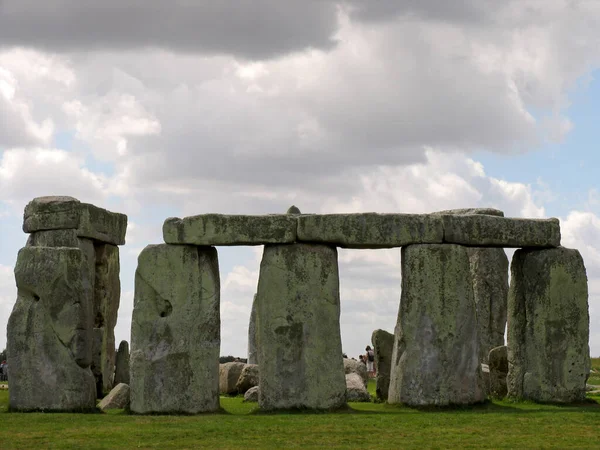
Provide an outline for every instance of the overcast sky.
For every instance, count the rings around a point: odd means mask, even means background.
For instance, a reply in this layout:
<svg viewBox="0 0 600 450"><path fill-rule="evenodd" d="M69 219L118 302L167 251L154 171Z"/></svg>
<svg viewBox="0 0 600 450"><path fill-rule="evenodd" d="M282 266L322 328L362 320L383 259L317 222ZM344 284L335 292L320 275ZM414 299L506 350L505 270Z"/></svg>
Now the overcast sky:
<svg viewBox="0 0 600 450"><path fill-rule="evenodd" d="M162 223L166 217L210 213L283 213L293 203L304 212L423 212L462 207L495 207L514 217L559 217L564 246L580 249L586 263L590 292L590 344L592 356L600 356L600 197L597 180L600 104L600 33L600 3L596 0L382 0L378 2L313 0L176 0L168 2L141 0L0 0L0 305L0 330L4 330L16 298L13 270L18 249L27 241L21 229L24 205L35 196L66 195L129 215L127 243L121 250L122 299L116 332L117 342L129 338L137 254L148 244L162 242ZM394 330L400 296L400 250L340 250L342 350L355 358L369 342L373 329ZM222 335L221 354L245 357L250 310L263 247L220 248ZM0 349L6 345L5 332L0 332Z"/></svg>

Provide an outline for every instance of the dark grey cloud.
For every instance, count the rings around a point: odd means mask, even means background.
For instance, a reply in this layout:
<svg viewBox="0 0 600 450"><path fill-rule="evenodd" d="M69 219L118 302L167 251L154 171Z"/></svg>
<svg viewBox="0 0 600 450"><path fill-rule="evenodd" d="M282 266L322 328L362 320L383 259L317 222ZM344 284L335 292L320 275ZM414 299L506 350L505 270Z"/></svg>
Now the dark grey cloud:
<svg viewBox="0 0 600 450"><path fill-rule="evenodd" d="M71 51L97 49L122 49L144 47L157 47L180 52L227 53L250 58L267 58L310 47L327 48L333 45L331 37L337 27L336 4L329 1L231 0L173 1L143 0L54 0L50 1L28 0L2 0L0 4L0 42L2 46L29 46L54 51Z"/></svg>

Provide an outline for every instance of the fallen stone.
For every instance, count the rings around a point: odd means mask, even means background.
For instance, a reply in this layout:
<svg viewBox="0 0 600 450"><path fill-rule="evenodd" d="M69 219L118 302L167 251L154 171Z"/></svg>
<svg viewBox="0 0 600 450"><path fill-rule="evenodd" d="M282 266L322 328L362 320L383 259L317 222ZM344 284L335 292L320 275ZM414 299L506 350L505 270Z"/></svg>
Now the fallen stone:
<svg viewBox="0 0 600 450"><path fill-rule="evenodd" d="M508 394L507 386L508 362L508 351L507 346L499 346L490 350L488 359L489 361L490 384L489 391L489 395L494 398L502 399Z"/></svg>
<svg viewBox="0 0 600 450"><path fill-rule="evenodd" d="M247 360L248 364L258 364L257 355L256 332L256 293L253 298L248 330L248 356Z"/></svg>
<svg viewBox="0 0 600 450"><path fill-rule="evenodd" d="M346 385L346 394L348 402L371 402L371 396L368 392L363 381L362 377L356 373L350 373L345 375Z"/></svg>
<svg viewBox="0 0 600 450"><path fill-rule="evenodd" d="M38 197L29 202L25 209L24 216L23 230L26 234L45 230L72 229L77 230L77 236L115 245L125 245L125 236L127 225L127 215L114 213L87 203L83 203L72 197L49 196L51 197Z"/></svg>
<svg viewBox="0 0 600 450"><path fill-rule="evenodd" d="M163 237L165 242L171 244L187 244L203 246L208 245L256 245L293 243L296 239L297 218L292 214L254 215L237 215L206 214L182 218L167 218L163 226Z"/></svg>
<svg viewBox="0 0 600 450"><path fill-rule="evenodd" d="M129 365L129 345L127 341L121 341L116 355L114 382L115 386L121 383L129 385L130 380Z"/></svg>
<svg viewBox="0 0 600 450"><path fill-rule="evenodd" d="M100 410L117 409L124 409L128 407L130 402L130 389L128 385L124 383L118 383L110 392L110 393L101 400L98 406Z"/></svg>
<svg viewBox="0 0 600 450"><path fill-rule="evenodd" d="M19 252L15 268L15 276L17 287L17 299L9 319L7 329L8 364L10 368L9 402L11 410L22 411L34 410L51 411L83 411L95 409L96 392L93 374L90 369L92 354L91 291L82 251L76 248L24 247Z"/></svg>
<svg viewBox="0 0 600 450"><path fill-rule="evenodd" d="M511 266L511 281L508 305L508 395L514 398L545 402L560 402L564 403L582 401L585 397L585 387L590 368L588 294L586 270L580 253L576 250L560 247L553 249L523 249L515 251Z"/></svg>
<svg viewBox="0 0 600 450"><path fill-rule="evenodd" d="M135 413L177 413L192 414L219 410L220 290L217 252L213 247L175 246L162 244L147 246L138 257L138 265L135 277L135 293L132 320L130 365L131 411Z"/></svg>
<svg viewBox="0 0 600 450"><path fill-rule="evenodd" d="M388 402L418 406L433 405L471 404L484 401L485 395L479 359L479 344L474 297L466 247L445 244L441 245L413 245L401 248L402 287L399 313L396 328L388 397Z"/></svg>
<svg viewBox="0 0 600 450"><path fill-rule="evenodd" d="M246 391L244 395L244 402L258 402L259 396L259 386L255 386Z"/></svg>
<svg viewBox="0 0 600 450"><path fill-rule="evenodd" d="M322 245L296 244L292 245L266 245L261 263L257 294L258 358L260 365L260 391L259 404L261 409L268 410L300 408L317 409L335 409L345 405L345 384L339 319L340 315L339 279L336 247Z"/></svg>
<svg viewBox="0 0 600 450"><path fill-rule="evenodd" d="M471 215L455 215L448 214L439 216L443 218L444 238L443 242L472 246L513 248L526 247L556 247L560 245L560 225L558 219L532 219L510 218L479 214Z"/></svg>
<svg viewBox="0 0 600 450"><path fill-rule="evenodd" d="M235 387L237 392L243 394L249 389L259 384L259 369L258 365L254 364L246 364L243 368L240 374Z"/></svg>
<svg viewBox="0 0 600 450"><path fill-rule="evenodd" d="M388 395L391 368L392 364L392 358L394 342L394 335L384 330L378 329L372 333L371 341L374 349L374 353L376 372L376 394L377 398L383 401L387 401Z"/></svg>
<svg viewBox="0 0 600 450"><path fill-rule="evenodd" d="M343 358L344 370L344 374L349 374L354 373L360 376L363 381L363 384L366 386L368 382L368 375L365 364L364 364L359 361L353 360L354 359Z"/></svg>
<svg viewBox="0 0 600 450"><path fill-rule="evenodd" d="M388 248L417 243L442 243L444 234L443 225L441 217L436 215L359 213L355 214L338 214L308 215L298 216L298 241L326 243L345 248Z"/></svg>
<svg viewBox="0 0 600 450"><path fill-rule="evenodd" d="M229 363L220 364L219 371L219 390L221 394L238 394L237 383L242 372L244 368L245 364L241 362L227 362Z"/></svg>

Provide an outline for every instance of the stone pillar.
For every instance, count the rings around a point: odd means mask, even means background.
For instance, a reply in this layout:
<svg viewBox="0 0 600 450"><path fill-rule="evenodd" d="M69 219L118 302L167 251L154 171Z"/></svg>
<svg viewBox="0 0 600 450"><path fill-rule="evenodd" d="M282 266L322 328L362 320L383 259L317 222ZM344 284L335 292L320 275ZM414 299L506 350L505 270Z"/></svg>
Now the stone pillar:
<svg viewBox="0 0 600 450"><path fill-rule="evenodd" d="M203 247L160 244L147 246L139 256L135 280L134 308L132 318L130 363L131 411L135 413L179 413L190 414L217 411L219 407L220 298L220 287L217 250L213 247Z"/></svg>
<svg viewBox="0 0 600 450"><path fill-rule="evenodd" d="M387 401L388 395L394 340L394 335L384 330L378 329L372 333L371 341L374 348L374 352L376 371L376 393L378 400Z"/></svg>
<svg viewBox="0 0 600 450"><path fill-rule="evenodd" d="M18 292L17 299L7 326L8 362L10 369L9 405L11 410L20 411L36 410L49 411L83 411L95 409L96 395L94 378L90 369L91 359L91 310L92 294L85 264L84 252L78 248L24 247L19 252L15 269L15 275Z"/></svg>
<svg viewBox="0 0 600 450"><path fill-rule="evenodd" d="M583 260L579 251L560 247L545 250L523 249L515 251L511 266L511 281L508 308L508 393L510 397L541 402L575 402L585 399L585 389L590 367L589 352L589 326L587 278Z"/></svg>
<svg viewBox="0 0 600 450"><path fill-rule="evenodd" d="M258 364L257 356L256 339L256 293L253 298L251 313L249 321L248 334L248 356L247 363L250 364Z"/></svg>
<svg viewBox="0 0 600 450"><path fill-rule="evenodd" d="M260 364L260 382L259 405L262 410L278 410L296 408L323 409L333 409L341 407L346 403L346 387L343 363L339 318L340 314L339 279L336 247L323 245L303 244L265 245L260 271L257 296L257 334L258 360Z"/></svg>
<svg viewBox="0 0 600 450"><path fill-rule="evenodd" d="M130 360L129 353L129 345L127 341L121 341L116 355L115 370L114 378L113 382L115 386L122 383L129 385L130 381L129 360Z"/></svg>
<svg viewBox="0 0 600 450"><path fill-rule="evenodd" d="M388 398L388 402L412 405L436 405L469 404L483 401L485 396L479 359L479 339L472 282L467 251L464 246L449 244L417 244L403 247L401 251L402 289L398 320L396 328Z"/></svg>
<svg viewBox="0 0 600 450"><path fill-rule="evenodd" d="M121 289L119 276L120 268L118 247L110 244L96 243L94 247L95 253L94 315L94 327L98 334L99 352L99 361L94 366L98 375L99 388L103 394L107 394L113 387L113 377L115 370L115 343L114 330L117 320Z"/></svg>

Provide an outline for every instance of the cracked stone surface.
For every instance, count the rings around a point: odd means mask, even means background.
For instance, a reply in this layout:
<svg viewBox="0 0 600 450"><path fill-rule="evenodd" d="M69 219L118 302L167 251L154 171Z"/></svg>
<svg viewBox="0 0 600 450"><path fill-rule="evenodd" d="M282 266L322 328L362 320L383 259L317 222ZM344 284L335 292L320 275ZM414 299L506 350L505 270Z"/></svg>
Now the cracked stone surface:
<svg viewBox="0 0 600 450"><path fill-rule="evenodd" d="M339 281L336 247L308 244L266 245L261 263L257 294L257 340L260 381L259 405L261 409L268 410L300 408L319 409L332 409L342 407L346 402L346 387L343 364L339 318L340 314Z"/></svg>
<svg viewBox="0 0 600 450"><path fill-rule="evenodd" d="M508 304L508 381L508 396L542 402L576 402L584 399L586 383L590 371L589 340L588 283L583 259L577 250L562 248L538 250L532 249L522 249L515 252L511 266L511 281Z"/></svg>
<svg viewBox="0 0 600 450"><path fill-rule="evenodd" d="M418 244L401 248L402 285L400 306L396 328L389 387L388 402L418 406L435 405L470 404L484 401L485 393L479 359L479 341L473 288L467 251L464 246L448 244Z"/></svg>
<svg viewBox="0 0 600 450"><path fill-rule="evenodd" d="M15 268L15 276L17 287L17 300L8 322L7 333L8 362L11 375L9 401L11 410L82 411L94 409L96 397L94 377L90 368L92 356L92 291L84 252L77 248L25 247L19 251Z"/></svg>
<svg viewBox="0 0 600 450"><path fill-rule="evenodd" d="M131 411L137 413L179 413L192 414L219 410L220 293L220 287L217 252L214 247L202 247L162 244L147 246L139 256L135 279L134 309L132 319L130 366Z"/></svg>

